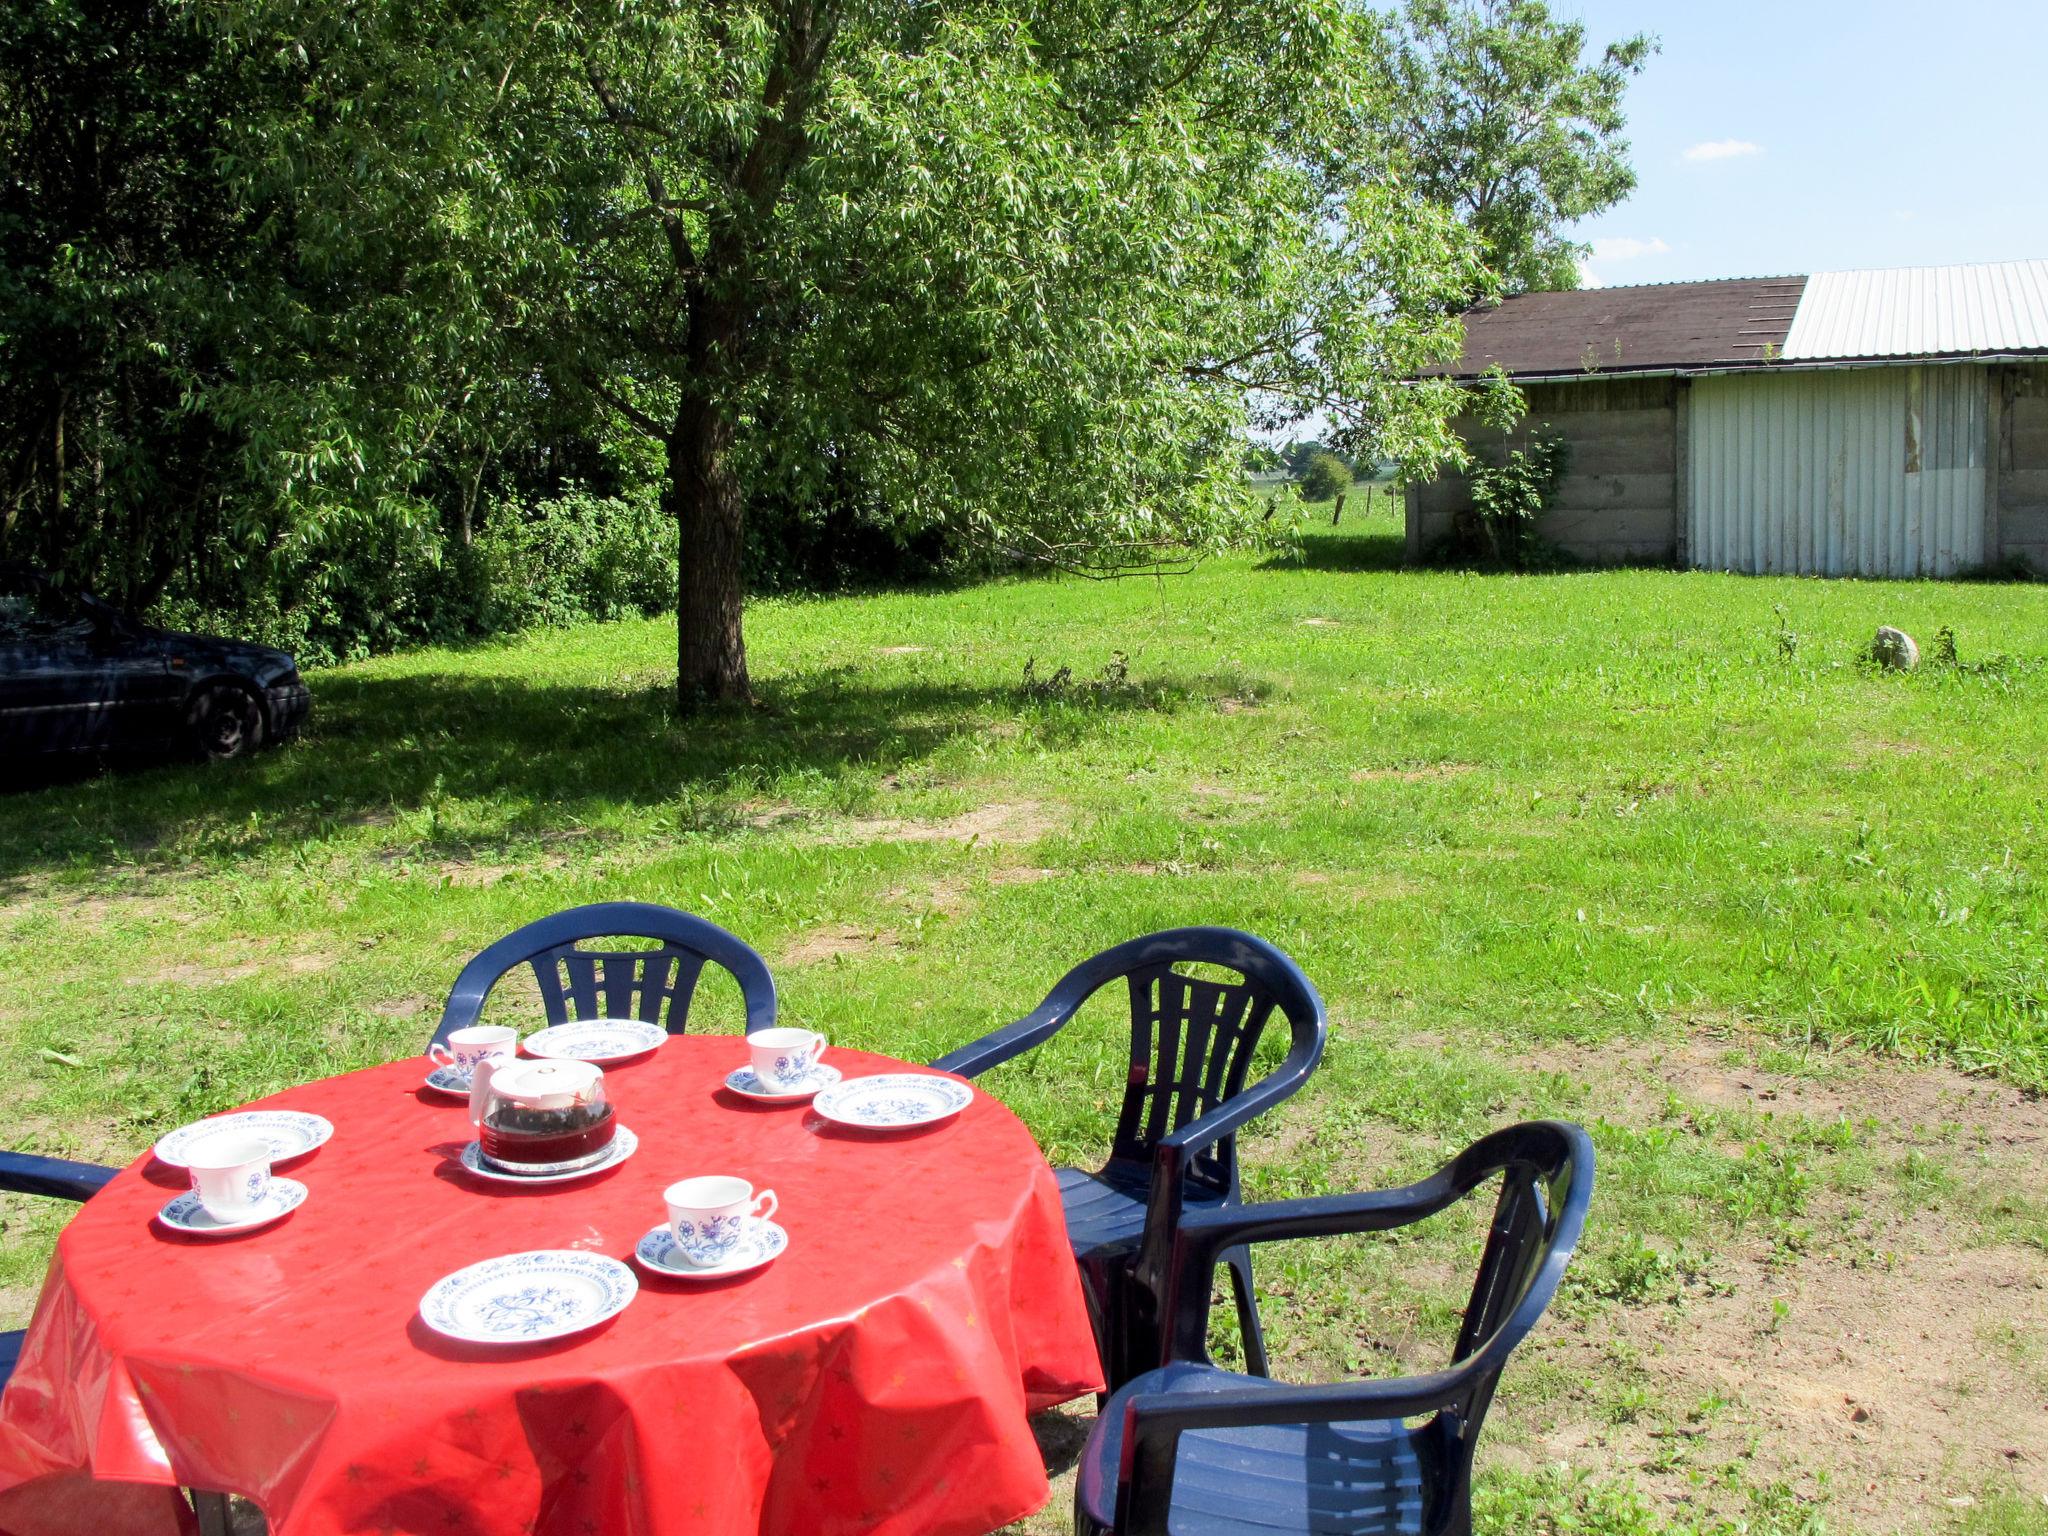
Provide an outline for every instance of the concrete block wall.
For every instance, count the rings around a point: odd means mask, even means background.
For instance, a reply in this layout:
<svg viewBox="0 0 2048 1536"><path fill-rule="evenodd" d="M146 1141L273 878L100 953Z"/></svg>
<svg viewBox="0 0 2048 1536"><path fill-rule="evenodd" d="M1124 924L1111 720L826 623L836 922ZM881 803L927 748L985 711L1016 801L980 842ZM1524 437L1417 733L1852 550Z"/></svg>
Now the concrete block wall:
<svg viewBox="0 0 2048 1536"><path fill-rule="evenodd" d="M1675 558L1679 543L1679 380L1589 376L1584 380L1524 386L1530 413L1513 435L1512 446L1523 446L1531 432L1546 426L1565 436L1572 455L1558 501L1538 526L1543 536L1579 558L1598 563L1662 562ZM1449 475L1407 491L1407 547L1410 558L1420 558L1451 532L1454 516L1471 505L1467 478ZM1496 462L1504 449L1503 434L1468 418L1456 423L1461 436L1483 457Z"/></svg>

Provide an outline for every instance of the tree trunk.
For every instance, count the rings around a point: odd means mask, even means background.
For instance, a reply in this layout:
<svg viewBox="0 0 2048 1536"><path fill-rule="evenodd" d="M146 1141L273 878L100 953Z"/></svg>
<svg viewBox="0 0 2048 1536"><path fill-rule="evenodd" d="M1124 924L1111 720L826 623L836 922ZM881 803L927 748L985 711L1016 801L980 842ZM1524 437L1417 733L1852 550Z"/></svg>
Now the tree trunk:
<svg viewBox="0 0 2048 1536"><path fill-rule="evenodd" d="M741 563L744 517L740 487L731 462L734 425L714 404L693 394L683 400L668 446L669 464L665 500L679 527L678 704L684 712L707 701L744 701L751 698L742 626L743 590Z"/></svg>

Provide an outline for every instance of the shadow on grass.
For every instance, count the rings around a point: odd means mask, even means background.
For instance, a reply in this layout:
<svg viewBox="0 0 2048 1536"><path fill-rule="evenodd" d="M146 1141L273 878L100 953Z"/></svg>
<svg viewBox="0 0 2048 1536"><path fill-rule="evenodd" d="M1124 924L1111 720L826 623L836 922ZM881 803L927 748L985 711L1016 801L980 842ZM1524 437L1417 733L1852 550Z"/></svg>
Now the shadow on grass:
<svg viewBox="0 0 2048 1536"><path fill-rule="evenodd" d="M1274 554L1259 565L1261 571L1300 570L1324 571L1396 571L1405 565L1405 533L1398 529L1389 532L1353 533L1341 529L1305 531L1298 550Z"/></svg>
<svg viewBox="0 0 2048 1536"><path fill-rule="evenodd" d="M760 707L724 707L679 717L669 685L611 690L515 678L436 674L387 679L341 675L316 679L314 715L300 741L233 763L158 765L96 775L76 766L55 769L58 778L0 798L0 881L74 868L98 871L166 856L215 860L267 851L422 812L428 817L407 848L466 852L567 833L617 807L666 808L671 825L714 832L739 823L729 798L765 792L778 781L828 781L855 770L848 792L859 796L877 776L925 757L955 737L985 732L996 719L1030 715L1042 733L1072 737L1113 714L1178 708L1201 684L1103 685L1050 701L1025 699L1015 688L918 681L883 683L846 668L763 689ZM451 807L450 828L442 831L437 812Z"/></svg>

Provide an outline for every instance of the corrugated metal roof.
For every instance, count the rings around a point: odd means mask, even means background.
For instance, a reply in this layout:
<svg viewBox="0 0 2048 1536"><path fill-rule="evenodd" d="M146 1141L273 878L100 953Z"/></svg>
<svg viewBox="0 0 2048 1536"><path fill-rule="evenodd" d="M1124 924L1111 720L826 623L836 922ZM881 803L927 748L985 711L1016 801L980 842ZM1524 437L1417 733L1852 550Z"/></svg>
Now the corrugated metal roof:
<svg viewBox="0 0 2048 1536"><path fill-rule="evenodd" d="M2048 350L2048 259L2004 263L1820 273L1810 276L1781 351L1785 360L1882 359Z"/></svg>

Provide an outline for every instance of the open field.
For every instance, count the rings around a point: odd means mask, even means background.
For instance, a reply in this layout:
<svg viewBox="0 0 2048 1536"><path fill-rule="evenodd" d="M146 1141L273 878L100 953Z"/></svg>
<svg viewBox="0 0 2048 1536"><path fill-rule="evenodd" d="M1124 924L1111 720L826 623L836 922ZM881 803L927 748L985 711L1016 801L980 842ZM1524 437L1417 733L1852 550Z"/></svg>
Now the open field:
<svg viewBox="0 0 2048 1536"><path fill-rule="evenodd" d="M775 964L788 1016L846 1043L922 1060L1028 1008L1072 960L1142 930L1200 920L1261 931L1298 957L1330 1001L1334 1042L1317 1081L1245 1143L1253 1191L1271 1196L1403 1182L1499 1122L1558 1114L1590 1125L1603 1158L1593 1223L1563 1303L1511 1368L1481 1451L1484 1528L1500 1533L2048 1532L2048 727L2048 588L1752 579L1647 571L1517 577L1396 571L1397 524L1317 521L1301 561L1235 559L1168 581L1029 583L756 606L749 628L760 710L672 719L673 624L627 622L318 673L308 738L248 764L157 769L0 797L0 1049L27 1091L6 1140L49 1151L125 1161L167 1126L311 1076L419 1050L462 959L521 920L584 900L635 896L699 911L751 940ZM1477 1209L1404 1240L1271 1252L1261 1273L1284 1375L1402 1371L1441 1359L1477 1253ZM1094 1156L1122 1073L1118 1018L1107 1009L991 1079L1059 1159ZM0 1311L24 1318L62 1211L16 1199L0 1204ZM1880 621L1932 638L1950 625L1963 664L1881 675L1857 660ZM1045 1424L1053 1463L1071 1459L1077 1414ZM705 1027L730 1027L737 998L715 994ZM1064 1485L1031 1532L1063 1528Z"/></svg>

